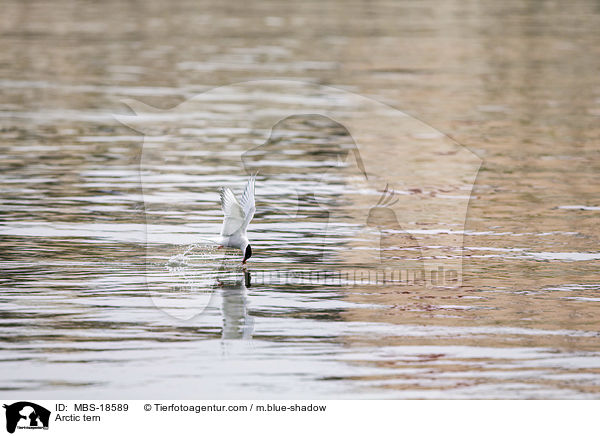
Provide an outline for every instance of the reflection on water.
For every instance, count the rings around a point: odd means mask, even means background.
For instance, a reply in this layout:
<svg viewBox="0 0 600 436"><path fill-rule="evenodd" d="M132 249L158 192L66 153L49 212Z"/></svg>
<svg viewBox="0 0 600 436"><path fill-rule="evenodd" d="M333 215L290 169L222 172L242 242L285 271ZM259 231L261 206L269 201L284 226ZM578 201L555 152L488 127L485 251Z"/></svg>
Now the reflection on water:
<svg viewBox="0 0 600 436"><path fill-rule="evenodd" d="M222 308L223 322L222 339L251 339L254 327L254 318L248 314L247 304L247 293L248 289L251 285L251 273L247 271L243 274L242 279L232 284L228 284L220 283L222 299Z"/></svg>
<svg viewBox="0 0 600 436"><path fill-rule="evenodd" d="M144 9L124 3L8 1L0 24L0 388L7 397L92 398L600 398L597 186L600 95L598 93L600 10L595 1L571 3L569 13L558 2L319 2L238 4L234 9L215 3L149 1ZM244 122L272 117L262 94L241 92L222 95L188 117L146 114L144 136L115 120L114 113L126 114L122 97L167 110L216 85L274 77L341 86L389 103L449 134L484 159L471 199L464 186L402 183L402 177L442 178L456 150L450 146L414 166L415 175L399 174L392 198L381 198L386 181L376 186L378 172L393 172L397 163L390 155L407 159L424 156L411 150L425 150L440 139L433 130L413 132L395 156L394 143L384 136L368 138L378 145L359 150L369 175L368 182L352 150L366 135L350 138L343 122L309 114L279 120L269 132ZM393 263L425 269L431 262L464 259L461 287L428 288L365 283L342 286L334 283L302 281L290 285L280 274ZM245 271L239 265L239 253L216 252L205 241L218 234L222 218L218 203L218 186L229 185L239 191L250 168L258 165L257 212L250 229L254 255ZM463 227L438 205L445 200L470 204ZM307 95L306 105L336 105L346 110L343 102ZM281 105L297 104L289 95L267 95Z"/></svg>

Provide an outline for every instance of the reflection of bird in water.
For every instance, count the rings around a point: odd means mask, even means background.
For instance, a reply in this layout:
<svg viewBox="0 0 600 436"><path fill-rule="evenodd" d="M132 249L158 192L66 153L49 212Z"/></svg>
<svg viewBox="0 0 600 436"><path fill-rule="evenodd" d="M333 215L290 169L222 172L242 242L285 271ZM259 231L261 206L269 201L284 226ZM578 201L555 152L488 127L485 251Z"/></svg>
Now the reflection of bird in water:
<svg viewBox="0 0 600 436"><path fill-rule="evenodd" d="M376 227L380 230L380 246L379 251L381 263L391 267L403 267L407 269L423 270L424 266L422 251L415 237L403 230L392 207L399 200L394 197L394 191L389 192L387 184L376 206L372 207L369 212L367 220L367 226Z"/></svg>
<svg viewBox="0 0 600 436"><path fill-rule="evenodd" d="M251 339L254 327L254 318L248 315L247 302L247 288L251 286L251 276L249 271L244 271L243 280L237 280L234 282L219 282L220 284L222 299L222 308L223 322L222 339Z"/></svg>

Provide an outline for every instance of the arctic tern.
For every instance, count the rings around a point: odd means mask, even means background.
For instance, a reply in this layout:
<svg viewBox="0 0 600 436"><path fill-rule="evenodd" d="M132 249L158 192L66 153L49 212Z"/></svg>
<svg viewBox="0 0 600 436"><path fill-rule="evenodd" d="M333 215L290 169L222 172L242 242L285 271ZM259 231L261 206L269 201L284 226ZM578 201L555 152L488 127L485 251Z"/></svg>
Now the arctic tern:
<svg viewBox="0 0 600 436"><path fill-rule="evenodd" d="M224 215L224 219L219 242L220 247L226 247L237 248L241 250L243 255L243 265L252 255L252 249L246 233L247 228L254 215L256 210L255 201L255 181L256 175L252 175L249 179L239 202L238 201L230 188L221 188L220 193L221 205Z"/></svg>

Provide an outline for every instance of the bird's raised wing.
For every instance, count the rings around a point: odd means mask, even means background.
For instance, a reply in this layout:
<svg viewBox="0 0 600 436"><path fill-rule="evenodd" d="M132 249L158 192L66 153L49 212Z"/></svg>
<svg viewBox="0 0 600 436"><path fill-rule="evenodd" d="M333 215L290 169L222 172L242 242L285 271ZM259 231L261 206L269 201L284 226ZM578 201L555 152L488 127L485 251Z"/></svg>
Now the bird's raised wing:
<svg viewBox="0 0 600 436"><path fill-rule="evenodd" d="M256 174L250 177L240 200L240 204L244 214L244 219L243 230L245 230L252 219L254 215L256 210L255 201L255 182Z"/></svg>
<svg viewBox="0 0 600 436"><path fill-rule="evenodd" d="M221 235L226 236L230 236L241 228L244 223L244 212L230 188L222 188L220 192L221 204L224 215L223 227L222 228Z"/></svg>

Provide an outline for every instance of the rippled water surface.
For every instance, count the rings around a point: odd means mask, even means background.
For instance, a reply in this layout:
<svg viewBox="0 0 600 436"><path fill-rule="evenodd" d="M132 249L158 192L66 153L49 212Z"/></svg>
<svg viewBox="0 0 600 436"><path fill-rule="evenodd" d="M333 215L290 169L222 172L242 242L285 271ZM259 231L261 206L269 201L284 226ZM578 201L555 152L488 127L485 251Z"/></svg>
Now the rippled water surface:
<svg viewBox="0 0 600 436"><path fill-rule="evenodd" d="M600 59L600 6L594 1L576 1L565 8L560 2L255 2L223 4L215 2L24 2L9 0L0 21L0 199L0 389L6 397L89 398L600 398L600 386L599 173ZM249 229L254 254L244 270L238 252L218 250L211 242L221 228L218 187L231 186L239 195L249 174L257 170L257 213ZM457 270L459 280L439 285L383 283L373 275L359 283L324 278L329 272L376 271L387 265L420 271L449 265ZM365 96L403 111L403 121L391 125L353 96ZM214 87L264 79L286 79L302 85L269 84ZM388 183L395 192L387 201L380 196Z"/></svg>

